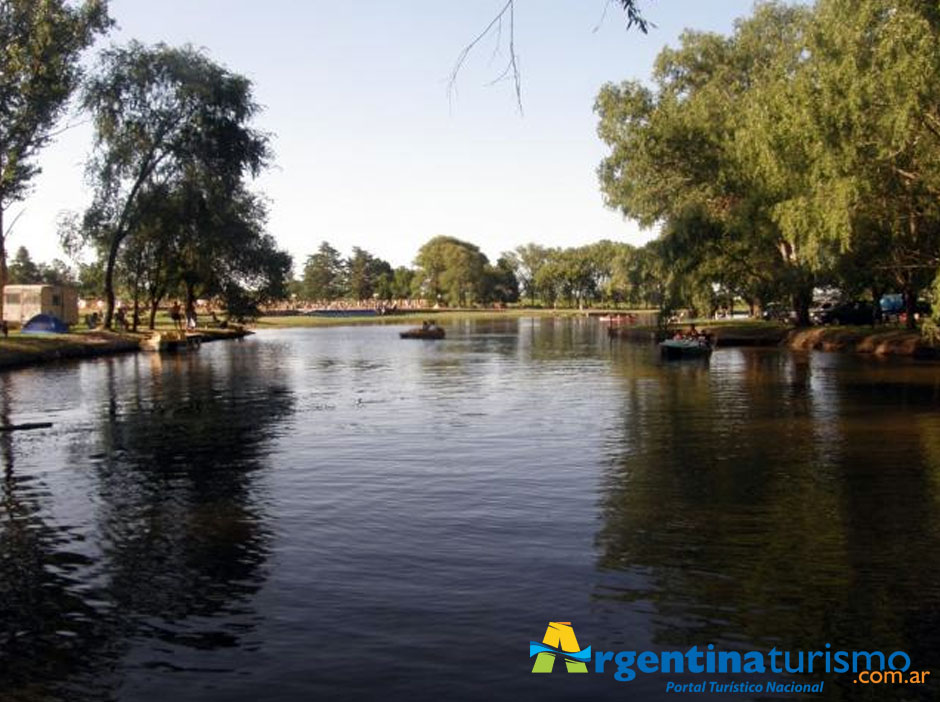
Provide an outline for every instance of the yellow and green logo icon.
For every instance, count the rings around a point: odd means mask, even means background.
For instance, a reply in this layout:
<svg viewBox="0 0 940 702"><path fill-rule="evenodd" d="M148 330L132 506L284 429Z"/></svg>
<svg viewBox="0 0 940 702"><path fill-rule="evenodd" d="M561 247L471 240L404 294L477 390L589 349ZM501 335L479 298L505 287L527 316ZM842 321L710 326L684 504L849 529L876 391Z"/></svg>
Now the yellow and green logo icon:
<svg viewBox="0 0 940 702"><path fill-rule="evenodd" d="M591 646L581 650L570 622L549 622L546 632L541 644L533 641L529 644L530 657L536 656L532 671L534 673L552 673L556 658L563 657L568 673L588 673L587 664L591 658Z"/></svg>

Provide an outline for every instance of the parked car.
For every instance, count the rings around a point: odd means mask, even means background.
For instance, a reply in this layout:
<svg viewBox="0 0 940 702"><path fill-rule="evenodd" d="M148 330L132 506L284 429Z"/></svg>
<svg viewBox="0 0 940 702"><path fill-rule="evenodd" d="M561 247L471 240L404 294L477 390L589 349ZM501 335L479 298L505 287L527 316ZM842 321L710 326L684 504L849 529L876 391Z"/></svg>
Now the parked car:
<svg viewBox="0 0 940 702"><path fill-rule="evenodd" d="M820 321L823 315L828 313L832 308L838 304L837 302L829 301L819 302L810 308L809 312L812 323L817 324L824 323Z"/></svg>
<svg viewBox="0 0 940 702"><path fill-rule="evenodd" d="M859 301L849 301L821 307L815 312L814 322L818 324L873 324L875 320L875 310L872 303Z"/></svg>

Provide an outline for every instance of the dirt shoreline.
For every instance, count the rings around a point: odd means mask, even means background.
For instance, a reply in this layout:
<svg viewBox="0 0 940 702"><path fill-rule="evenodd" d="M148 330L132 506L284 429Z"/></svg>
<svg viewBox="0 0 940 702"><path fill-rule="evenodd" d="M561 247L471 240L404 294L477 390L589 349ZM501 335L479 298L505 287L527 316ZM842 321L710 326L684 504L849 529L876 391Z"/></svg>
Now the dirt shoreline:
<svg viewBox="0 0 940 702"><path fill-rule="evenodd" d="M896 328L870 327L817 327L798 329L781 325L750 322L737 324L701 324L698 328L713 335L716 347L764 346L768 347L781 346L797 351L820 350L834 352L850 352L886 356L902 356L929 360L940 359L940 347L930 345L919 332ZM656 329L649 327L626 327L610 331L612 337L641 342L656 341Z"/></svg>

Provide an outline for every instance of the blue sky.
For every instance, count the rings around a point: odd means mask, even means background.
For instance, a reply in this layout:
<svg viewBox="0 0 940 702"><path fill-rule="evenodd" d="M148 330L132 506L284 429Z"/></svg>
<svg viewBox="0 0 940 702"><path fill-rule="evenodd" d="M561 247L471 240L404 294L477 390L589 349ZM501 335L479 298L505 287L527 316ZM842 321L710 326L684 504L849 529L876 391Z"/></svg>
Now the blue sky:
<svg viewBox="0 0 940 702"><path fill-rule="evenodd" d="M494 57L495 42L483 43L461 72L456 99L448 100L447 78L461 48L488 23L506 0L267 0L112 0L112 14L120 26L101 45L136 40L203 46L211 57L254 81L257 100L266 107L257 125L274 135L275 166L255 183L271 200L269 229L300 266L324 238L345 253L355 244L398 264L410 264L419 245L432 236L445 233L478 243L489 257L532 240L547 245L576 245L604 238L640 244L652 235L603 206L595 171L606 150L597 137L593 99L603 82L648 78L655 55L665 44L675 44L684 27L729 33L734 19L750 12L752 0L640 0L647 15L657 26L647 35L626 29L622 13L612 4L596 32L607 0L517 0L515 35L522 76L524 115L518 113L510 82L488 85L499 74L507 56L506 42ZM23 210L8 243L9 251L26 244L37 261L62 255L54 225L61 210L81 211L91 198L83 179L83 162L92 144L88 125L70 129L42 154L43 170L28 201L11 207L7 222Z"/></svg>

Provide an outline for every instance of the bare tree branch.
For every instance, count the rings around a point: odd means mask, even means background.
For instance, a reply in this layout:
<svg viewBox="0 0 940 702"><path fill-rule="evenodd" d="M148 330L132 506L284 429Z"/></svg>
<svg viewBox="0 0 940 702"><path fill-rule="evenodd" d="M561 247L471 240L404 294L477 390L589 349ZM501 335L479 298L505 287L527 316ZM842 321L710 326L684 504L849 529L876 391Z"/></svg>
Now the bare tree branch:
<svg viewBox="0 0 940 702"><path fill-rule="evenodd" d="M508 18L509 28L509 55L506 65L496 78L488 83L490 86L512 76L517 106L519 113L523 115L523 105L521 95L521 75L515 41L514 20L515 0L507 0L499 11L479 34L474 37L459 53L449 76L447 87L448 97L451 102L457 93L457 79L471 53L488 35L495 35L496 42L490 62L497 56L502 42L502 28L504 19ZM645 34L649 28L655 26L643 17L637 6L638 0L616 0L625 12L627 20L627 29L635 27ZM601 18L593 32L597 31L606 17L609 6L615 0L606 0Z"/></svg>
<svg viewBox="0 0 940 702"><path fill-rule="evenodd" d="M510 56L506 67L493 83L499 81L512 71L516 84L517 104L521 114L522 110L521 97L521 88L515 51L514 36L514 0L509 0L483 30L469 43L459 53L449 77L448 84L448 95L451 100L456 93L457 77L475 47L489 35L495 32L497 41L494 51L494 58L502 41L502 22L508 13L510 26L510 37L509 42Z"/></svg>
<svg viewBox="0 0 940 702"><path fill-rule="evenodd" d="M7 239L8 238L17 222L25 212L25 209L21 209L18 213L13 220L2 234L3 239Z"/></svg>

